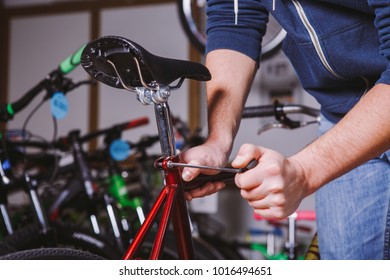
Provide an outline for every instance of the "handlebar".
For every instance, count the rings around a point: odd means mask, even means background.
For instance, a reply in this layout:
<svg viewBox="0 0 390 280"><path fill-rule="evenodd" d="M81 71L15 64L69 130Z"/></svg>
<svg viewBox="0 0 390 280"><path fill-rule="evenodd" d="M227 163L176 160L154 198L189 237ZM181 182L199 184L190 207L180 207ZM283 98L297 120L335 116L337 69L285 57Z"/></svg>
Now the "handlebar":
<svg viewBox="0 0 390 280"><path fill-rule="evenodd" d="M83 81L78 83L74 83L69 79L64 77L64 75L69 73L75 69L80 63L81 52L82 52L85 46L83 46L78 50L74 53L68 57L59 64L58 68L49 73L46 77L24 94L21 98L14 102L0 105L0 122L6 122L13 118L15 114L23 109L41 92L46 89L49 93L45 98L46 99L50 98L53 93L60 90L65 93L81 85L86 83L90 83L90 81Z"/></svg>
<svg viewBox="0 0 390 280"><path fill-rule="evenodd" d="M156 135L152 136L143 136L138 142L134 143L131 142L130 145L132 147L139 150L140 151L142 151L152 146L159 141L160 138L159 135Z"/></svg>
<svg viewBox="0 0 390 280"><path fill-rule="evenodd" d="M313 123L317 123L320 115L320 110L310 107L302 105L292 104L282 104L275 100L274 104L268 105L257 106L249 107L245 107L242 114L242 118L269 117L274 117L284 128L288 128L292 129L304 126ZM198 175L195 179L189 182L184 182L183 189L187 191L197 188L203 185L208 182L215 182L234 183L234 174L223 172L221 172L215 175L206 175L202 174ZM289 114L298 114L296 113L307 115L316 118L316 120L312 122L307 122L293 121L286 116Z"/></svg>
<svg viewBox="0 0 390 280"><path fill-rule="evenodd" d="M91 140L102 135L108 135L111 133L116 133L121 132L127 129L130 129L144 125L149 123L148 117L141 117L143 118L136 119L126 122L114 125L111 127L95 131L87 134L83 136L78 136L78 131L76 130L70 131L67 136L61 137L56 141L58 145L60 145L63 149L67 149L76 138L78 143L83 143Z"/></svg>
<svg viewBox="0 0 390 280"><path fill-rule="evenodd" d="M319 122L320 110L306 106L302 105L292 104L282 104L277 101L275 101L273 105L266 105L249 107L245 107L242 114L242 118L267 117L275 117L277 123L270 126L270 128L277 127L281 127L286 128L293 129ZM315 120L307 122L296 121L291 119L287 116L289 114L303 114L315 118ZM261 129L259 133L265 130L268 126L266 128Z"/></svg>
<svg viewBox="0 0 390 280"><path fill-rule="evenodd" d="M118 133L123 131L129 129L135 128L149 123L149 118L147 117L142 117L137 119L136 119L126 122L114 125L111 127L104 129L98 130L94 132L85 135L80 138L81 142L85 142L102 135L118 132Z"/></svg>
<svg viewBox="0 0 390 280"><path fill-rule="evenodd" d="M142 117L140 118L118 124L112 126L112 127L92 132L78 138L78 141L81 143L86 142L92 139L100 136L106 134L113 132L122 131L144 125L149 123L148 117ZM26 147L46 149L55 148L59 149L64 150L68 149L70 144L69 141L70 135L73 135L74 131L71 131L67 136L61 137L57 140L53 142L43 141L33 141L29 140L25 141L10 141L10 144L16 146L21 146Z"/></svg>
<svg viewBox="0 0 390 280"><path fill-rule="evenodd" d="M242 114L242 118L271 117L275 117L276 123L264 126L259 132L260 133L270 128L280 127L284 128L293 129L301 127L319 122L320 110L307 106L296 104L282 104L275 100L274 104L248 107L245 107ZM175 128L184 139L185 143L184 147L190 147L198 145L204 142L204 138L199 134L200 130L197 131L193 134L191 134L187 124L178 117L173 116L173 125ZM306 122L293 120L288 117L289 114L303 114L315 118L315 120Z"/></svg>
<svg viewBox="0 0 390 280"><path fill-rule="evenodd" d="M320 112L316 109L302 105L294 104L283 104L276 102L272 105L265 105L261 106L245 107L242 115L242 119L243 118L266 117L284 115L282 114L289 114L298 113L307 115L313 117L318 117Z"/></svg>
<svg viewBox="0 0 390 280"><path fill-rule="evenodd" d="M60 63L58 67L59 71L63 74L67 74L74 70L80 63L82 51L84 50L85 46L85 45L69 56Z"/></svg>

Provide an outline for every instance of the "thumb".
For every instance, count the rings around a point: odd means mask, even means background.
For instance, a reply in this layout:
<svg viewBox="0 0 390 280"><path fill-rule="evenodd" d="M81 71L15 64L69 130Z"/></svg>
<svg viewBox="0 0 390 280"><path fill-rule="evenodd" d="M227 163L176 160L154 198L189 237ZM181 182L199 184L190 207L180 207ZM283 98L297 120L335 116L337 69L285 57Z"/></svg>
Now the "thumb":
<svg viewBox="0 0 390 280"><path fill-rule="evenodd" d="M196 168L192 168L186 167L182 169L182 175L181 175L183 180L188 182L189 181L190 181L200 174L200 170ZM188 164L193 165L200 165L198 161L194 160L190 161L189 160Z"/></svg>

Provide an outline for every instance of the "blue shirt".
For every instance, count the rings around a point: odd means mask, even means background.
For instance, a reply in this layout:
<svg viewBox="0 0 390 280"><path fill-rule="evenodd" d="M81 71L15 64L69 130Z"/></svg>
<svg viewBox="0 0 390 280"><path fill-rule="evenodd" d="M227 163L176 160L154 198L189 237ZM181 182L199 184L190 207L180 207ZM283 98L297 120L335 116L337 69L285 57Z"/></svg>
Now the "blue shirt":
<svg viewBox="0 0 390 280"><path fill-rule="evenodd" d="M235 25L234 0L208 0L207 17L208 15L206 52L218 49L230 49L238 51L260 62L261 42L265 30L269 11L287 32L287 36L283 43L283 51L291 61L305 90L314 96L321 105L321 110L325 117L336 122L345 115L374 84L379 83L390 84L390 1L372 0L275 0L275 10L271 10L273 0L238 0L238 23Z"/></svg>

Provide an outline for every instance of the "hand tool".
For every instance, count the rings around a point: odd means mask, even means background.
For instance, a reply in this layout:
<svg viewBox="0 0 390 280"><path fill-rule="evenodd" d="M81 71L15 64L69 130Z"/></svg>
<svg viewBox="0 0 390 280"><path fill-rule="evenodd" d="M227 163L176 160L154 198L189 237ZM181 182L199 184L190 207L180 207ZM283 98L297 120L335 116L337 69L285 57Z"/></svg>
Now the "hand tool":
<svg viewBox="0 0 390 280"><path fill-rule="evenodd" d="M203 169L214 170L223 172L236 173L242 173L250 169L254 168L257 164L258 163L256 160L252 160L245 168L235 168L223 167L219 167L200 165L195 165L183 163L178 163L170 161L166 161L166 165L168 168L181 167L194 168Z"/></svg>

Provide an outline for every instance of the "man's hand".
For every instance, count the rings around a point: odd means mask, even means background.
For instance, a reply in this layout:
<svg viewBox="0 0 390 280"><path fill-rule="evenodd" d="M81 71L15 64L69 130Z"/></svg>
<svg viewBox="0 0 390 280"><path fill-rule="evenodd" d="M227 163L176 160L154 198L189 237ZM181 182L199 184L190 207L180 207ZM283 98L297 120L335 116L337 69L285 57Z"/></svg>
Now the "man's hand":
<svg viewBox="0 0 390 280"><path fill-rule="evenodd" d="M303 198L309 195L305 186L306 184L300 164L292 160L286 158L282 155L272 150L249 144L245 144L240 149L237 155L233 161L232 166L238 168L244 168L254 159L258 161L257 166L242 173L236 175L235 180L236 185L241 189L241 196L248 201L249 205L254 208L255 212L260 215L267 218L284 218L291 214L297 209Z"/></svg>
<svg viewBox="0 0 390 280"><path fill-rule="evenodd" d="M179 156L181 161L190 164L195 165L220 166L225 166L227 161L227 157L225 152L221 151L220 146L206 142L199 146L194 147L186 151L182 152ZM203 197L214 193L222 189L226 185L222 182L215 182L211 183L208 183L201 187L190 191L185 193L186 200L191 200L197 197ZM187 168L183 168L182 175L183 180L188 182L192 180L201 173L203 174L210 175L217 174L219 171L211 170L192 168Z"/></svg>

